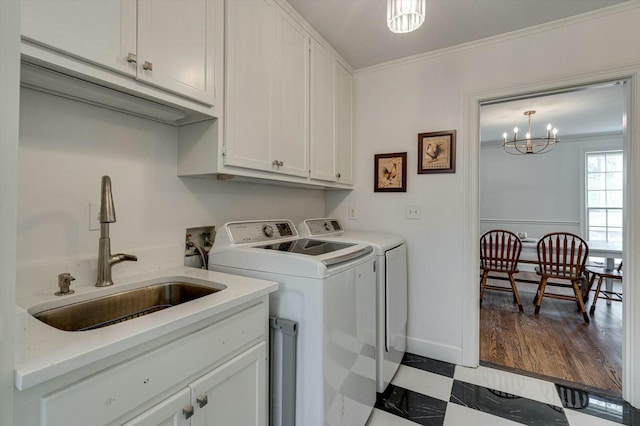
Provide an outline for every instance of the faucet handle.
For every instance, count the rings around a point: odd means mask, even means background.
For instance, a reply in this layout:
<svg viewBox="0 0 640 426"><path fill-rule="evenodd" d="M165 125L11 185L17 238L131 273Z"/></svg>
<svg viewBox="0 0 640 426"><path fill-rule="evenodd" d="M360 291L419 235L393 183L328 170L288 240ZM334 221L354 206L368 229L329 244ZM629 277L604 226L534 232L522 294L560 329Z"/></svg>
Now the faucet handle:
<svg viewBox="0 0 640 426"><path fill-rule="evenodd" d="M63 295L73 294L75 291L70 289L71 281L73 281L76 279L69 273L62 273L58 275L58 283L60 290L54 294L58 296Z"/></svg>

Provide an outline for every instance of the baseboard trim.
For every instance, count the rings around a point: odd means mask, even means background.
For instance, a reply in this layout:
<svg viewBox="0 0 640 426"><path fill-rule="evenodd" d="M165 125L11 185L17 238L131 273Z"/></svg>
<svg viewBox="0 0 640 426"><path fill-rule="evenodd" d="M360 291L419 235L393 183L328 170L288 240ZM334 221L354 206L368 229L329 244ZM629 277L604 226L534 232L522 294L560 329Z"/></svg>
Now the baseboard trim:
<svg viewBox="0 0 640 426"><path fill-rule="evenodd" d="M462 348L410 337L407 337L407 352L418 355L430 358L455 364L462 365Z"/></svg>

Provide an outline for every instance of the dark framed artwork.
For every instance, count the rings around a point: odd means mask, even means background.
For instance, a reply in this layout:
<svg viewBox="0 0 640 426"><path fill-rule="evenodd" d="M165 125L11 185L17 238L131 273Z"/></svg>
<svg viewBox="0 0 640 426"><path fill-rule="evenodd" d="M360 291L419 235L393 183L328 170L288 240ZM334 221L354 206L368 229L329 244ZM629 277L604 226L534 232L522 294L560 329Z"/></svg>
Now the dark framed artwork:
<svg viewBox="0 0 640 426"><path fill-rule="evenodd" d="M422 133L418 134L418 174L439 173L455 173L455 154L456 130Z"/></svg>
<svg viewBox="0 0 640 426"><path fill-rule="evenodd" d="M375 154L374 158L374 192L406 192L407 158L407 152L401 153Z"/></svg>

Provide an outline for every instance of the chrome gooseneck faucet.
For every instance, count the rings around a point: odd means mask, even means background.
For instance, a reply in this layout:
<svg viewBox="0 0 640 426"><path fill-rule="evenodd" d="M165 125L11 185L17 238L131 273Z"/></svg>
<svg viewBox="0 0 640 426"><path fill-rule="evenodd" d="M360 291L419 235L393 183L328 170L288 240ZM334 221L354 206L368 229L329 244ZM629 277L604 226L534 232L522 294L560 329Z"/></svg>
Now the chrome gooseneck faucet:
<svg viewBox="0 0 640 426"><path fill-rule="evenodd" d="M109 231L109 223L116 223L116 218L111 188L111 180L109 176L103 176L101 184L101 199L100 216L101 232L99 241L98 256L98 266L96 286L100 287L113 285L111 270L112 266L123 261L137 261L137 256L126 254L119 254L111 255Z"/></svg>

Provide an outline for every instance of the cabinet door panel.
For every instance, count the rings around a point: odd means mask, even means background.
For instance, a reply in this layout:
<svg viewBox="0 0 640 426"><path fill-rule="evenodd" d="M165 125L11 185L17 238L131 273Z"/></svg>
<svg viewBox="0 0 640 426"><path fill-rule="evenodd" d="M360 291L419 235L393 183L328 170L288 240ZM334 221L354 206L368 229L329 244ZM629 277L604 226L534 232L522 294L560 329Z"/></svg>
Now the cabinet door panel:
<svg viewBox="0 0 640 426"><path fill-rule="evenodd" d="M213 53L213 42L214 5L212 0L164 0L160 1L138 0L138 79L145 82L203 102L209 105L214 104ZM152 69L146 69L145 62L150 62Z"/></svg>
<svg viewBox="0 0 640 426"><path fill-rule="evenodd" d="M342 67L339 63L334 62L335 92L335 134L337 174L337 182L348 184L353 184L353 165L352 142L352 78L349 72Z"/></svg>
<svg viewBox="0 0 640 426"><path fill-rule="evenodd" d="M281 173L302 176L308 176L308 150L309 130L308 126L309 90L309 37L302 27L298 24L285 12L281 11L277 16L276 35L276 49L277 53L274 94L274 133L273 141L277 144L274 150L274 156L284 164L277 170Z"/></svg>
<svg viewBox="0 0 640 426"><path fill-rule="evenodd" d="M315 179L331 181L336 181L335 158L334 121L335 108L334 103L334 82L333 57L317 43L312 40L311 47L311 136L310 145L311 171L310 176Z"/></svg>
<svg viewBox="0 0 640 426"><path fill-rule="evenodd" d="M272 153L272 101L274 58L273 40L274 34L275 5L272 1L262 0L232 0L226 2L226 101L225 140L226 146L225 165L229 165L261 170L277 171L277 167L272 165L272 161L277 160Z"/></svg>
<svg viewBox="0 0 640 426"><path fill-rule="evenodd" d="M234 425L253 426L267 426L267 415L266 348L265 341L257 345L204 376L190 385L192 392L192 404L196 407L196 413L192 418L192 426ZM200 408L196 400L205 394L207 398L207 404Z"/></svg>
<svg viewBox="0 0 640 426"><path fill-rule="evenodd" d="M136 73L136 64L127 62L128 53L136 54L136 2L129 0L107 0L97 1L75 0L22 0L22 38L40 44L86 61L94 63L134 77Z"/></svg>
<svg viewBox="0 0 640 426"><path fill-rule="evenodd" d="M188 387L168 398L155 406L126 423L122 426L188 426L191 422L185 416L182 411L186 406L190 405L191 395L189 387Z"/></svg>

